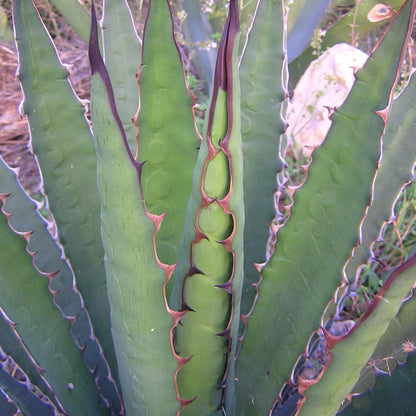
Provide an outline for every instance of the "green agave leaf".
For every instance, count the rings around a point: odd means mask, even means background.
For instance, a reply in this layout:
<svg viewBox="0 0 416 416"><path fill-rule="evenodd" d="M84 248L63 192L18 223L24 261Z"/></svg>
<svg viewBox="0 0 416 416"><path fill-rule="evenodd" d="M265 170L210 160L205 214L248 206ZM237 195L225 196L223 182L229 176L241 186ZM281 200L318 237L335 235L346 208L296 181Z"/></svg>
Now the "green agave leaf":
<svg viewBox="0 0 416 416"><path fill-rule="evenodd" d="M182 357L189 359L180 370L178 376L179 393L184 400L194 400L182 410L181 415L220 414L223 407L227 413L234 404L234 365L238 335L240 300L243 271L243 235L244 215L242 202L242 147L240 129L239 101L240 97L237 69L238 34L238 9L236 1L232 1L219 50L214 78L214 86L204 139L202 143L194 178L194 187L188 207L187 219L190 231L186 231L183 243L184 253L178 266L176 288L182 299L182 306L186 312L177 327L175 348Z"/></svg>
<svg viewBox="0 0 416 416"><path fill-rule="evenodd" d="M135 154L137 146L137 130L132 121L139 106L139 92L135 74L139 70L141 59L141 42L136 32L131 11L126 0L105 0L103 7L103 17L102 24L104 57L106 66L114 89L114 93L118 111L120 117L132 152Z"/></svg>
<svg viewBox="0 0 416 416"><path fill-rule="evenodd" d="M84 363L84 359L91 372L96 370L97 382L105 395L111 382L106 365L101 356L97 363L96 354L100 348L93 337L82 301L73 284L72 270L64 259L62 252L47 230L45 222L38 213L36 205L18 186L15 175L0 161L0 193L3 204L2 210L5 215L0 215L0 240L8 242L0 252L0 277L1 281L0 302L1 308L16 325L15 330L44 373L44 377L53 388L60 403L68 414L85 415L104 415L109 413L100 398L92 377ZM71 331L78 348L71 338ZM65 318L58 312L57 305Z"/></svg>
<svg viewBox="0 0 416 416"><path fill-rule="evenodd" d="M163 264L157 260L154 236L163 220L163 216L150 215L145 208L140 187L142 164L137 163L130 152L121 121L117 113L111 83L99 50L96 17L93 9L89 55L92 73L91 112L97 158L97 175L101 201L102 238L104 246L108 293L111 306L111 321L121 385L127 414L131 415L174 414L179 408L174 381L178 365L173 353L171 330L174 324L173 313L168 310L165 294L165 285L173 269Z"/></svg>
<svg viewBox="0 0 416 416"><path fill-rule="evenodd" d="M54 405L37 389L32 385L26 375L16 365L11 357L4 353L0 347L0 389L19 409L23 413L28 416L51 416L60 414ZM2 415L6 415L7 410L3 408L0 400L0 407Z"/></svg>
<svg viewBox="0 0 416 416"><path fill-rule="evenodd" d="M355 44L356 40L362 38L372 31L378 28L386 23L386 21L374 22L370 22L367 18L368 12L380 1L376 0L361 0L358 4L337 23L326 31L325 36L321 37L322 42L320 46L322 52L334 45L340 43ZM313 47L309 47L299 56L295 59L290 61L289 69L290 75L290 87L294 88L298 81L309 65L316 57ZM398 10L405 0L391 0L388 3L394 10ZM354 34L355 39L352 38Z"/></svg>
<svg viewBox="0 0 416 416"><path fill-rule="evenodd" d="M86 44L88 43L90 22L91 18L90 14L80 1L76 0L50 0L51 2L64 17L75 31L81 38Z"/></svg>
<svg viewBox="0 0 416 416"><path fill-rule="evenodd" d="M310 335L319 326L321 314L341 281L341 271L359 237L359 225L371 197L371 190L380 150L380 140L385 126L383 109L388 108L405 49L414 5L408 1L405 7L362 70L357 72L355 84L343 106L332 115L333 124L323 145L315 151L305 184L295 194L295 202L288 223L278 232L276 250L270 261L263 269L263 281L259 288L259 299L248 321L247 332L237 364L239 411L241 415L263 414L269 411L280 388L291 372L292 367ZM299 306L299 298L305 301ZM283 363L280 357L286 357Z"/></svg>
<svg viewBox="0 0 416 416"><path fill-rule="evenodd" d="M84 116L85 109L76 97L67 79L68 73L59 60L54 46L48 34L30 0L13 0L14 25L19 56L19 77L24 93L24 110L28 117L30 129L31 143L41 169L44 188L47 195L49 204L57 224L58 234L77 277L77 283L88 306L96 333L102 343L105 355L116 373L115 356L111 338L109 312L109 306L107 298L99 220L100 205L96 183L96 162L92 136L87 122Z"/></svg>
<svg viewBox="0 0 416 416"><path fill-rule="evenodd" d="M416 281L416 253L406 261L392 271L381 289L366 311L349 333L343 337L326 336L330 357L327 367L319 382L308 388L305 393L306 400L298 416L329 416L335 414L344 399L353 387L359 376L360 371L371 356L379 340L397 314L401 305Z"/></svg>
<svg viewBox="0 0 416 416"><path fill-rule="evenodd" d="M352 405L339 414L339 416L370 416L374 415L381 416L412 415L416 413L416 397L414 393L415 387L414 381L416 374L416 358L415 354L411 354L406 363L400 366L392 372L391 376L387 375L381 375L377 377L377 383L375 387L364 395L353 398Z"/></svg>
<svg viewBox="0 0 416 416"><path fill-rule="evenodd" d="M412 75L408 85L397 99L393 101L383 140L383 155L374 185L373 200L362 223L362 240L360 245L354 250L353 255L345 267L345 274L350 282L354 282L360 266L367 262L371 254L371 245L379 238L381 228L384 223L390 220L393 214L392 208L404 185L411 181L414 167L416 163L416 142L408 139L413 133L416 120L416 105L414 99L416 92L416 76Z"/></svg>
<svg viewBox="0 0 416 416"><path fill-rule="evenodd" d="M172 264L177 262L180 242L184 226L186 205L191 191L193 171L200 143L195 129L192 108L194 101L184 82L184 74L178 50L173 37L171 12L166 1L151 1L145 27L141 69L139 79L141 107L138 116L137 124L139 128L139 149L138 160L145 161L142 174L143 193L149 213L159 215L167 213L156 236L157 253L162 262Z"/></svg>
<svg viewBox="0 0 416 416"><path fill-rule="evenodd" d="M239 52L239 56L242 56L245 45L247 41L248 35L260 0L240 0L240 33Z"/></svg>
<svg viewBox="0 0 416 416"><path fill-rule="evenodd" d="M285 122L282 115L283 111L282 106L286 96L287 71L284 38L284 11L280 0L260 1L240 65L241 100L244 178L244 195L245 217L244 243L245 259L244 270L245 276L243 298L243 313L248 313L254 300L254 285L259 279L259 274L254 265L264 263L270 254L266 255L266 243L269 237L271 222L275 215L275 192L277 187L276 176L282 165L279 155L279 136L285 131ZM278 68L283 74L282 82L276 82L276 72Z"/></svg>

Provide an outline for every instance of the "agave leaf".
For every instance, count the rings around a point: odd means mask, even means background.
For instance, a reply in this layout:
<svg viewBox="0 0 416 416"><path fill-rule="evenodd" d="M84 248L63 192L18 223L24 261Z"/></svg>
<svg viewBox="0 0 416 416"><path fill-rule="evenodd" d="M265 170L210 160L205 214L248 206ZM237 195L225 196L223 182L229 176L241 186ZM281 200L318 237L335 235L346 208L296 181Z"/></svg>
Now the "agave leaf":
<svg viewBox="0 0 416 416"><path fill-rule="evenodd" d="M22 414L16 403L8 396L6 392L3 391L0 386L0 409L1 409L4 416L19 416Z"/></svg>
<svg viewBox="0 0 416 416"><path fill-rule="evenodd" d="M194 102L184 82L184 74L178 54L178 50L173 37L171 12L165 1L150 2L150 8L144 31L144 41L139 79L141 107L138 116L137 124L139 128L139 149L138 160L145 161L142 174L142 186L147 209L153 214L160 215L166 212L166 216L156 237L157 252L161 261L171 264L177 262L180 241L183 230L186 206L191 190L193 170L197 155L197 148L200 143L195 129L192 108Z"/></svg>
<svg viewBox="0 0 416 416"><path fill-rule="evenodd" d="M380 416L403 415L413 415L416 411L416 398L414 394L415 386L414 382L416 373L416 358L414 353L409 356L406 363L400 366L393 371L391 375L381 375L377 377L377 382L375 387L362 396L354 397L351 405L339 414L339 416L370 416L375 415Z"/></svg>
<svg viewBox="0 0 416 416"><path fill-rule="evenodd" d="M165 285L173 269L160 263L156 254L154 236L164 217L148 214L143 201L140 183L142 165L135 161L130 151L120 118L117 113L110 80L99 50L97 24L93 9L89 55L92 74L91 113L97 157L97 175L101 201L102 238L104 247L108 294L111 306L111 320L119 373L127 414L173 414L179 407L174 382L177 365L173 352L171 330L174 323L165 299Z"/></svg>
<svg viewBox="0 0 416 416"><path fill-rule="evenodd" d="M338 22L326 31L325 35L321 38L322 42L320 45L321 51L325 51L332 46L339 43L344 43L356 45L357 40L363 38L372 31L378 28L386 23L386 21L370 22L367 18L368 12L380 1L376 0L360 0L360 2ZM294 87L309 65L317 57L313 47L311 46L295 59L290 61L289 67L291 88ZM405 0L391 0L387 3L395 10L398 10Z"/></svg>
<svg viewBox="0 0 416 416"><path fill-rule="evenodd" d="M308 45L313 33L321 21L330 1L331 0L322 0L311 2L307 0L298 0L289 5L289 9L287 31L287 38L288 42L287 46L288 56L288 62L292 61L303 52L303 51Z"/></svg>
<svg viewBox="0 0 416 416"><path fill-rule="evenodd" d="M51 2L63 16L68 22L75 31L81 38L86 44L88 43L90 22L91 18L90 14L80 1L76 0L50 0Z"/></svg>
<svg viewBox="0 0 416 416"><path fill-rule="evenodd" d="M413 3L407 2L404 10L396 19L362 70L356 73L357 80L343 106L332 115L333 124L323 145L313 153L313 160L305 184L295 194L295 203L288 222L278 233L276 250L270 261L263 269L263 281L259 289L259 299L248 321L247 332L237 364L239 408L239 414L262 414L270 410L276 395L314 329L319 327L322 312L341 281L341 270L359 237L359 225L371 197L371 191L380 151L380 141L385 125L386 114L398 76L413 14ZM305 299L300 308L296 299ZM266 350L265 343L271 347ZM280 357L286 357L283 363Z"/></svg>
<svg viewBox="0 0 416 416"><path fill-rule="evenodd" d="M243 50L247 41L248 35L252 25L257 8L258 8L259 0L241 0L240 5L240 33L239 52L239 56L242 56Z"/></svg>
<svg viewBox="0 0 416 416"><path fill-rule="evenodd" d="M213 32L209 21L202 11L200 0L183 0L183 8L186 14L186 18L183 26L185 35L193 50L193 54L192 61L199 69L199 73L204 81L206 91L211 91L212 79L215 65L216 51L210 44L213 41L212 36Z"/></svg>
<svg viewBox="0 0 416 416"><path fill-rule="evenodd" d="M323 416L335 414L343 400L351 390L357 380L360 371L371 356L380 338L386 330L389 324L397 314L401 305L416 281L416 254L412 255L407 261L393 270L389 275L386 282L380 290L363 315L352 330L344 336L340 337L326 336L328 349L330 356L327 367L318 383L312 385L305 392L306 400L298 416Z"/></svg>
<svg viewBox="0 0 416 416"><path fill-rule="evenodd" d="M115 371L115 356L111 339L108 302L106 294L105 277L103 262L103 250L100 237L99 213L100 207L96 181L96 168L95 153L91 133L84 115L85 109L76 97L67 79L68 73L59 60L54 46L48 34L30 0L15 0L14 4L14 24L19 57L19 77L24 93L24 110L28 117L30 129L31 143L41 169L44 187L52 211L57 224L58 234L77 277L77 283L87 303L97 336L102 340L104 351L111 366Z"/></svg>
<svg viewBox="0 0 416 416"><path fill-rule="evenodd" d="M251 285L259 280L259 275L253 263L264 263L268 257L266 253L266 243L270 235L269 227L275 215L275 192L277 187L276 176L282 165L279 155L279 136L285 131L285 122L282 115L283 111L282 106L286 96L287 72L284 37L285 16L281 1L261 1L258 7L240 65L242 128L244 167L244 195L245 217L244 243L245 259L244 271L245 275L243 301L243 313L249 313L254 298ZM283 74L281 82L276 82L276 69L280 67Z"/></svg>
<svg viewBox="0 0 416 416"><path fill-rule="evenodd" d="M10 319L16 324L15 329L21 339L25 339L25 344L50 385L54 385L54 390L64 409L70 414L80 414L100 415L109 414L100 398L93 379L83 362L84 356L91 371L97 367L98 383L104 389L103 394L107 393L108 375L104 361L99 362L95 359L97 346L93 338L86 313L78 293L73 285L73 277L71 269L63 257L62 252L47 230L45 222L38 213L35 204L18 186L14 173L9 171L2 162L0 168L0 192L3 205L2 210L5 215L1 215L0 240L9 242L0 252L0 276L2 289L0 293L0 305ZM79 349L71 339L71 330ZM62 317L56 306L57 305L67 320Z"/></svg>
<svg viewBox="0 0 416 416"><path fill-rule="evenodd" d="M397 366L406 362L409 353L413 342L416 340L416 326L414 318L416 311L416 298L412 296L402 304L398 313L395 318L391 320L386 331L380 339L371 357L366 366L362 370L359 379L351 392L350 396L363 393L373 388L376 382L376 376L379 374L390 374Z"/></svg>
<svg viewBox="0 0 416 416"><path fill-rule="evenodd" d="M234 365L239 323L239 301L242 283L243 261L242 238L244 219L242 207L242 148L240 132L239 96L239 85L237 73L238 24L238 9L236 1L232 1L219 50L214 78L213 91L204 139L202 143L194 178L194 186L188 208L187 218L191 231L185 237L183 246L188 249L178 266L180 274L176 283L179 287L178 292L182 294L183 307L187 310L176 330L176 350L184 357L191 357L178 374L179 394L186 400L196 399L184 408L181 415L220 414L220 407L233 406ZM225 385L227 396L222 398Z"/></svg>
<svg viewBox="0 0 416 416"><path fill-rule="evenodd" d="M120 117L132 152L136 153L137 142L136 138L137 130L132 121L139 106L139 98L138 87L135 75L139 69L141 60L141 42L135 29L131 11L126 0L105 0L103 6L103 16L102 25L104 58L107 69L114 88L114 93L118 111Z"/></svg>
<svg viewBox="0 0 416 416"><path fill-rule="evenodd" d="M10 400L27 416L52 416L61 415L57 408L46 398L41 391L31 384L29 379L23 372L14 362L12 358L6 354L0 349L0 390L7 395ZM0 407L3 415L7 414L0 403Z"/></svg>
<svg viewBox="0 0 416 416"><path fill-rule="evenodd" d="M371 254L371 247L373 242L379 239L382 225L393 217L392 208L403 187L411 181L413 171L416 161L416 142L408 139L414 132L413 126L416 122L416 106L414 99L416 92L416 76L413 74L407 87L393 103L383 139L383 157L375 180L372 203L367 212L362 225L362 240L360 245L354 250L353 255L345 267L345 274L350 282L354 282L360 266L367 262Z"/></svg>
<svg viewBox="0 0 416 416"><path fill-rule="evenodd" d="M42 376L40 369L33 358L29 353L23 342L20 338L15 329L15 325L4 313L0 307L0 325L1 343L0 347L7 355L12 356L15 363L28 378L33 383L38 386L43 393L45 395L58 406L53 392L47 382Z"/></svg>

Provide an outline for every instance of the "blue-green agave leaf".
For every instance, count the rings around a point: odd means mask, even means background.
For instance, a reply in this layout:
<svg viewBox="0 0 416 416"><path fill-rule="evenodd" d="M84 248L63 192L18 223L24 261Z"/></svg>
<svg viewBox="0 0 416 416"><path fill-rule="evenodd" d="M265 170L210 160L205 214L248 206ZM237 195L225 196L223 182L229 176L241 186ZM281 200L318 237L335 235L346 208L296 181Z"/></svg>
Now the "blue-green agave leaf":
<svg viewBox="0 0 416 416"><path fill-rule="evenodd" d="M8 396L6 392L3 391L0 386L0 408L4 416L19 416L22 414L16 403Z"/></svg>
<svg viewBox="0 0 416 416"><path fill-rule="evenodd" d="M26 374L17 366L12 357L8 355L0 348L0 390L7 394L8 398L11 399L26 416L57 416L62 414L58 410L49 399L37 387L32 384ZM0 408L2 416L6 414L2 407L0 401Z"/></svg>
<svg viewBox="0 0 416 416"><path fill-rule="evenodd" d="M400 365L390 374L379 375L373 388L361 396L353 397L351 405L336 416L393 416L412 415L416 414L416 397L414 393L415 389L416 369L416 356L413 352L404 364Z"/></svg>
<svg viewBox="0 0 416 416"><path fill-rule="evenodd" d="M345 397L350 393L359 377L361 370L369 360L379 340L397 314L403 301L408 295L416 280L416 254L414 254L401 265L391 271L385 283L353 328L346 334L342 336L335 336L325 333L326 345L329 357L325 370L318 380L313 380L311 387L309 382L304 385L302 381L299 383L302 389L306 387L304 400L299 402L300 411L298 416L330 416L336 413Z"/></svg>
<svg viewBox="0 0 416 416"><path fill-rule="evenodd" d="M141 41L138 36L135 28L130 8L126 0L104 0L103 5L102 34L103 42L103 54L106 66L114 89L114 94L117 105L117 109L131 150L134 155L137 150L137 128L133 123L133 119L139 107L139 91L136 78L136 74L139 69L141 61Z"/></svg>
<svg viewBox="0 0 416 416"><path fill-rule="evenodd" d="M51 236L44 220L37 210L37 206L18 185L15 175L1 160L0 167L0 192L2 204L2 215L0 215L0 240L9 242L0 250L0 276L2 289L0 293L0 304L10 321L16 324L14 329L36 362L38 368L42 369L44 377L53 388L56 395L66 412L79 415L102 415L110 414L100 397L98 386L107 403L121 410L119 397L100 346L93 333L90 321L81 296L75 285L72 270L63 253L61 248Z"/></svg>
<svg viewBox="0 0 416 416"><path fill-rule="evenodd" d="M380 231L385 223L391 220L393 216L392 208L403 187L412 180L414 167L416 162L416 141L408 139L413 134L416 121L416 106L414 98L416 93L416 77L413 73L407 86L393 102L383 138L383 156L375 179L372 202L363 220L361 245L354 249L352 257L345 266L345 275L352 284L358 277L360 271L359 267L367 262L372 254L371 249L373 243L380 238Z"/></svg>
<svg viewBox="0 0 416 416"><path fill-rule="evenodd" d="M58 406L52 389L43 376L40 368L25 346L22 340L17 332L15 323L11 321L0 307L0 331L1 337L0 348L2 348L5 354L12 356L16 364L30 380L34 384L53 402Z"/></svg>
<svg viewBox="0 0 416 416"><path fill-rule="evenodd" d="M109 306L107 298L99 218L100 206L96 182L96 160L91 131L84 115L85 109L74 93L67 79L68 72L59 60L56 49L31 0L13 0L14 27L19 58L19 76L24 94L23 108L28 117L31 145L39 163L45 191L57 225L58 235L77 277L77 283L88 306L97 336L101 339L104 351L111 366L116 373L115 358L110 329Z"/></svg>
<svg viewBox="0 0 416 416"><path fill-rule="evenodd" d="M313 33L318 26L330 2L329 0L310 1L306 0L298 0L289 5L289 9L287 33L287 41L288 61L291 62L302 53L304 49L308 46Z"/></svg>
<svg viewBox="0 0 416 416"><path fill-rule="evenodd" d="M67 21L75 31L87 45L89 36L90 14L81 2L77 0L50 0L51 2Z"/></svg>
<svg viewBox="0 0 416 416"><path fill-rule="evenodd" d="M285 50L285 15L281 0L259 2L239 68L241 91L241 130L243 145L245 226L244 233L244 288L242 304L242 313L247 314L251 308L255 294L252 285L257 283L260 277L255 265L264 263L270 256L268 245L271 222L276 214L275 197L277 186L276 176L282 165L279 148L280 136L285 130L285 121L283 117L283 104L287 95L287 66ZM279 83L276 77L277 67L283 75Z"/></svg>
<svg viewBox="0 0 416 416"><path fill-rule="evenodd" d="M174 268L160 262L156 254L155 235L163 220L163 216L150 215L146 209L141 188L142 163L138 163L130 151L121 120L117 113L111 82L100 52L98 42L97 20L93 8L89 53L92 74L91 113L97 157L97 176L101 202L101 231L104 250L108 295L111 307L111 321L121 385L127 414L175 414L180 407L174 382L178 365L173 348L172 332L174 324L174 315L167 306L165 286Z"/></svg>
<svg viewBox="0 0 416 416"><path fill-rule="evenodd" d="M209 21L202 11L200 0L183 0L183 9L186 14L186 18L183 25L185 35L189 40L194 56L192 58L192 62L196 65L199 70L199 73L204 81L206 91L211 91L213 73L214 73L216 54L216 50L210 45L213 41L212 35L213 31Z"/></svg>
<svg viewBox="0 0 416 416"><path fill-rule="evenodd" d="M290 376L292 368L314 330L319 327L323 311L342 281L342 270L360 236L360 223L371 200L372 186L378 163L387 114L398 77L413 17L414 4L408 1L362 70L357 71L355 84L343 106L334 112L332 126L323 145L315 151L305 184L295 194L295 202L286 225L278 231L276 250L262 272L263 280L259 287L259 296L253 312L248 319L247 331L237 363L239 414L253 415L265 413L271 409L276 396L284 383ZM306 300L299 307L298 299ZM287 357L282 363L281 357Z"/></svg>

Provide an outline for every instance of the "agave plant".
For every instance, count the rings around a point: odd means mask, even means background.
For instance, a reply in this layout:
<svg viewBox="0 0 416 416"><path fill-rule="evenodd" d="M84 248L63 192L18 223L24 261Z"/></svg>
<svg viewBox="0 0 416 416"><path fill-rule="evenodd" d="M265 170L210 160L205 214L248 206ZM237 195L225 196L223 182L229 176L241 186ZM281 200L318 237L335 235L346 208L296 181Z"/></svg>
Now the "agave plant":
<svg viewBox="0 0 416 416"><path fill-rule="evenodd" d="M386 358L411 331L413 315L401 307L416 279L415 252L396 268L388 271L383 286L357 321L347 327L339 312L356 291L358 270L371 258L373 245L390 219L399 193L411 180L416 157L416 143L414 138L416 79L412 76L404 92L393 100L415 13L416 0L406 0L363 68L356 72L356 82L342 108L332 110L332 126L323 145L315 151L303 185L290 195L289 214L282 219L280 199L287 176L283 155L286 150L284 107L287 94L286 11L284 1L264 0L242 4L231 0L214 70L211 96L201 137L195 127L194 98L186 86L181 59L173 33L174 11L168 0L149 0L142 40L137 36L126 1L105 0L100 25L92 5L89 50L91 69L91 127L72 88L49 35L30 0L13 0L14 30L19 57L19 73L30 130L31 144L39 164L51 219L45 220L38 207L17 182L15 172L2 163L0 171L1 225L0 290L0 406L2 414L49 415L265 415L270 414L335 415L346 396L350 394L373 353ZM322 372L308 380L303 371L317 350L323 351ZM85 38L86 10L65 13ZM400 322L401 332L391 341L395 322ZM240 36L239 17L250 31ZM345 327L341 334L334 334L334 322ZM66 1L60 5L80 7L78 3ZM411 358L408 371L414 372Z"/></svg>

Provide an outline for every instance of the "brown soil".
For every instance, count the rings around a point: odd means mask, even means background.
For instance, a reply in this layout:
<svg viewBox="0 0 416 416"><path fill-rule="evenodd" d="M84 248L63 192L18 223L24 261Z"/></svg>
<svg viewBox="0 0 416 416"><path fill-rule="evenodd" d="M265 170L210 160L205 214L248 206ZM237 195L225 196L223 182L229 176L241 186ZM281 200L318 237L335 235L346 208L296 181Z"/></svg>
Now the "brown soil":
<svg viewBox="0 0 416 416"><path fill-rule="evenodd" d="M14 50L7 46L0 44L0 64L1 68L0 77L0 154L8 165L14 168L19 167L19 177L25 188L32 192L36 192L40 183L38 170L34 159L28 147L28 128L26 118L24 115L19 114L19 106L23 98L19 83L15 74L18 66L16 54Z"/></svg>

